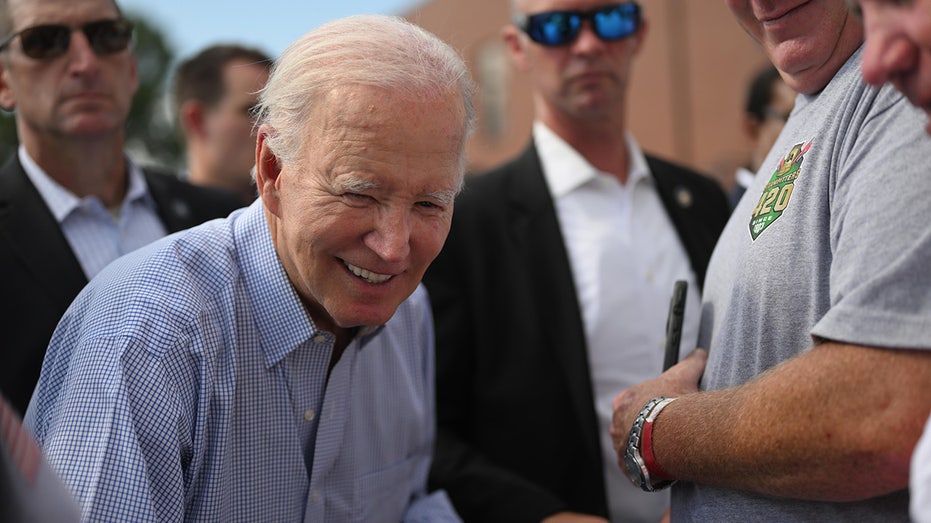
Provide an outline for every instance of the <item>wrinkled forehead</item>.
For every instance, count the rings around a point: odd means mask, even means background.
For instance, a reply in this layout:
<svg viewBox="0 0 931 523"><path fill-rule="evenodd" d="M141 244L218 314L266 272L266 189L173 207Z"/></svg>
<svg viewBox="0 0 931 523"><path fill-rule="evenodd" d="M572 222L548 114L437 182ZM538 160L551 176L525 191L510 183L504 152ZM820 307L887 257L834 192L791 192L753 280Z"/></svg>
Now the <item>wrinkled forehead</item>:
<svg viewBox="0 0 931 523"><path fill-rule="evenodd" d="M378 88L353 86L337 89L327 94L310 115L309 126L304 137L303 158L328 166L329 171L335 165L359 167L361 171L381 172L385 166L416 166L425 172L455 174L455 184L457 189L464 159L465 113L459 94L453 91L421 96Z"/></svg>
<svg viewBox="0 0 931 523"><path fill-rule="evenodd" d="M374 131L380 129L395 129L404 130L419 126L428 121L434 124L445 123L441 127L447 130L443 135L461 138L465 135L466 117L460 91L451 88L443 91L422 90L410 86L391 88L361 85L343 85L324 93L311 110L311 125L327 133L338 129L353 128Z"/></svg>

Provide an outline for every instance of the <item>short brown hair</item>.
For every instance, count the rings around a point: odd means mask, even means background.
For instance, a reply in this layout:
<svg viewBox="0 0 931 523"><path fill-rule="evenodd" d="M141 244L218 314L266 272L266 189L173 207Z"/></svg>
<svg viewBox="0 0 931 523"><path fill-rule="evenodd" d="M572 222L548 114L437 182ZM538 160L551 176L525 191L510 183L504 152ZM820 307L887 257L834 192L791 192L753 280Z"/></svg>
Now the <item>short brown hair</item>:
<svg viewBox="0 0 931 523"><path fill-rule="evenodd" d="M173 92L176 113L184 103L190 100L197 100L209 106L217 104L225 95L224 68L230 61L244 61L262 65L267 68L271 68L271 60L266 54L259 50L232 44L223 44L207 47L194 56L184 61L179 65L175 74Z"/></svg>

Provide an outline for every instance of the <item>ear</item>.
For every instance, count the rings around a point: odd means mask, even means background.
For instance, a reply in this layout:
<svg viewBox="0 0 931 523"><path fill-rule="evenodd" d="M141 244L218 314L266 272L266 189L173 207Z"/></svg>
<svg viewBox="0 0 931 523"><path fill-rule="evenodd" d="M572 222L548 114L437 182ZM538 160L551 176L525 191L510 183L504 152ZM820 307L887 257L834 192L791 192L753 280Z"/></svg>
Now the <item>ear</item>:
<svg viewBox="0 0 931 523"><path fill-rule="evenodd" d="M281 168L280 163L268 144L268 136L275 132L271 126L264 124L259 127L256 143L255 176L255 180L258 192L266 209L274 215L280 218L280 200L279 196Z"/></svg>
<svg viewBox="0 0 931 523"><path fill-rule="evenodd" d="M10 84L10 73L8 65L9 58L5 56L0 57L0 107L8 111L13 111L16 106L16 97Z"/></svg>
<svg viewBox="0 0 931 523"><path fill-rule="evenodd" d="M179 110L179 122L183 131L186 136L202 136L206 133L205 126L205 115L206 109L203 103L197 100L188 100L182 104Z"/></svg>
<svg viewBox="0 0 931 523"><path fill-rule="evenodd" d="M512 61L516 68L521 71L527 71L530 67L525 47L527 44L524 40L525 36L517 27L512 24L507 24L501 30L501 34Z"/></svg>

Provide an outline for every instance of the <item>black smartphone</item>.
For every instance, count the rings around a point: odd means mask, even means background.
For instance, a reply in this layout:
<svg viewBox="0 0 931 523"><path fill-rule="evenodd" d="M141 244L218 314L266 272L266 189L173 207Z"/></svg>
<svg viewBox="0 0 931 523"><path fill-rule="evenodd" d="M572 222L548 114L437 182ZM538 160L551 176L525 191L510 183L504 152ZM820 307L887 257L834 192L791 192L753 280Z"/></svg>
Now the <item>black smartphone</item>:
<svg viewBox="0 0 931 523"><path fill-rule="evenodd" d="M678 279L675 283L670 303L666 327L666 335L665 354L663 368L664 372L677 363L679 358L681 337L688 287L687 281Z"/></svg>

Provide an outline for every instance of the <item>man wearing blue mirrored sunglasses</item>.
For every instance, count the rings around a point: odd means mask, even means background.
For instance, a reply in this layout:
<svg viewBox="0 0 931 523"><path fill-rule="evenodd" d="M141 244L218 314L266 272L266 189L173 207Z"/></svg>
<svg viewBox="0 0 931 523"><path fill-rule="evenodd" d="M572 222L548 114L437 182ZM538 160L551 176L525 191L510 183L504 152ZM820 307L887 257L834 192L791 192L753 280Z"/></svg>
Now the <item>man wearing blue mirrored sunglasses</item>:
<svg viewBox="0 0 931 523"><path fill-rule="evenodd" d="M713 244L728 216L727 199L715 183L695 173L644 154L626 128L626 105L632 66L643 45L648 28L638 3L600 0L518 0L512 3L513 21L502 33L516 67L530 77L535 114L532 144L515 160L489 173L470 178L457 206L446 246L425 276L437 322L438 447L432 482L445 488L465 521L659 521L669 497L639 492L618 470L608 430L613 396L621 389L661 372L668 297L677 278L691 282L683 346L696 341L699 290Z"/></svg>

